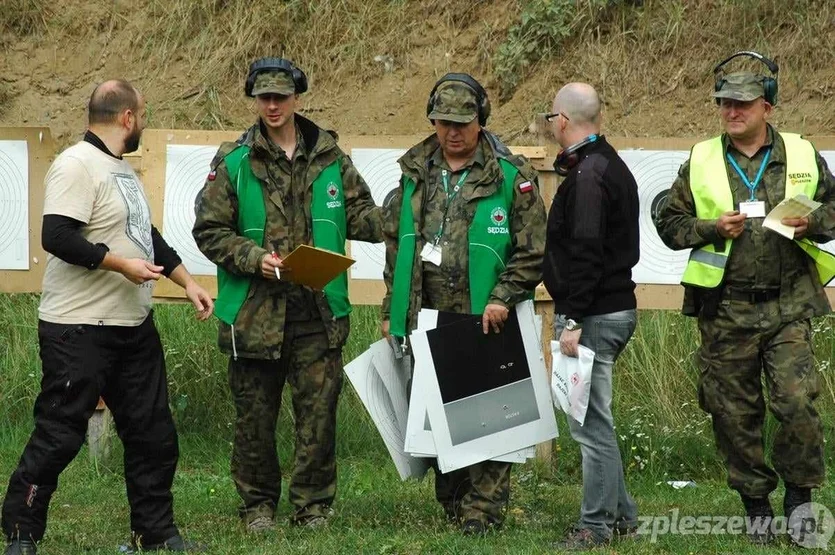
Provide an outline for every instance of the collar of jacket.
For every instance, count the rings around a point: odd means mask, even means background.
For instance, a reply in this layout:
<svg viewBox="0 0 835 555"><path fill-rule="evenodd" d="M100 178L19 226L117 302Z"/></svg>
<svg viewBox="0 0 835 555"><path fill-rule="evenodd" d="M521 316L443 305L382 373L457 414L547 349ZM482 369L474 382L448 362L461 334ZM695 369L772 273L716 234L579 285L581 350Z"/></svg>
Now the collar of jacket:
<svg viewBox="0 0 835 555"><path fill-rule="evenodd" d="M307 168L315 165L323 168L331 163L338 157L340 152L337 143L337 133L321 129L308 119L296 113L295 118L296 126L303 138L307 156L306 164ZM275 155L268 145L268 140L262 133L260 120L244 132L245 133L235 142L248 146L252 149L251 166L253 173L259 180L266 181L270 179L267 161ZM312 185L313 177L307 181L307 186Z"/></svg>
<svg viewBox="0 0 835 555"><path fill-rule="evenodd" d="M302 136L309 160L313 159L332 150L337 148L338 135L335 131L321 129L314 122L297 113L294 117L297 128ZM269 153L265 145L266 139L262 134L260 120L246 130L236 142L249 146L255 151L257 156Z"/></svg>
<svg viewBox="0 0 835 555"><path fill-rule="evenodd" d="M480 180L469 187L465 187L461 192L462 199L469 200L490 196L494 193L502 176L502 172L498 162L499 158L506 158L512 155L509 150L495 135L483 129L479 136L479 148L485 148L485 157L483 172ZM426 183L432 161L433 155L440 147L438 136L434 133L408 150L398 161L404 175L410 178L419 186Z"/></svg>
<svg viewBox="0 0 835 555"><path fill-rule="evenodd" d="M769 165L776 163L782 164L786 164L786 155L784 142L777 131L771 124L767 124L767 135L765 143L761 146L760 150L766 146L772 146L772 151L769 160ZM726 132L721 135L724 152L728 152L731 147L735 152L740 153L732 144L729 136Z"/></svg>

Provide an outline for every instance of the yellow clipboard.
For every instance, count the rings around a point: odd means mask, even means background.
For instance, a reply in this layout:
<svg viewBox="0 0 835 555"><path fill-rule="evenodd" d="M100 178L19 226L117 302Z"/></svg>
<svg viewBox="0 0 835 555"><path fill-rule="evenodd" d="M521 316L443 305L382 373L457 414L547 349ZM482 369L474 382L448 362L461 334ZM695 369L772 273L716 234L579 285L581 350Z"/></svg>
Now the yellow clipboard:
<svg viewBox="0 0 835 555"><path fill-rule="evenodd" d="M291 271L281 271L281 279L320 290L331 281L345 271L355 263L355 259L326 250L307 245L303 245L298 247L283 259L283 265Z"/></svg>

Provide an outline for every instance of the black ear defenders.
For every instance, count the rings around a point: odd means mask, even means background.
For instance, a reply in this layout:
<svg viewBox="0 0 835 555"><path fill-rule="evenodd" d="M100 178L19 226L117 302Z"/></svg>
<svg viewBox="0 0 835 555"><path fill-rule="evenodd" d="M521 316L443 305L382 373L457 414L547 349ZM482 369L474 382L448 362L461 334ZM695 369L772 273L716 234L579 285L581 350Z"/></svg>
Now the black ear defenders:
<svg viewBox="0 0 835 555"><path fill-rule="evenodd" d="M563 150L558 153L554 163L554 169L557 174L561 176L567 176L571 169L579 163L580 159L579 151L584 147L597 141L600 136L596 134L592 134L581 141Z"/></svg>
<svg viewBox="0 0 835 555"><path fill-rule="evenodd" d="M471 88L476 93L477 110L479 125L485 126L491 110L490 103L486 90L472 77L465 73L447 73L436 83L430 93L425 114L429 116L434 107L435 95L439 86L444 82L453 81L462 82Z"/></svg>
<svg viewBox="0 0 835 555"><path fill-rule="evenodd" d="M779 67L775 62L756 52L752 51L741 51L732 55L718 64L714 69L714 73L715 85L714 89L717 93L722 89L726 82L724 76L723 67L729 62L735 58L743 56L755 59L763 63L769 70L772 76L763 76L763 87L764 91L763 98L772 106L776 105L777 100L778 86L777 80ZM715 102L720 103L720 99L718 97Z"/></svg>
<svg viewBox="0 0 835 555"><path fill-rule="evenodd" d="M249 97L254 97L252 93L257 75L262 72L267 71L282 71L291 75L293 81L296 95L306 92L308 87L307 78L303 71L298 68L290 61L284 58L270 57L266 57L254 61L250 66L248 75L245 84L245 94Z"/></svg>

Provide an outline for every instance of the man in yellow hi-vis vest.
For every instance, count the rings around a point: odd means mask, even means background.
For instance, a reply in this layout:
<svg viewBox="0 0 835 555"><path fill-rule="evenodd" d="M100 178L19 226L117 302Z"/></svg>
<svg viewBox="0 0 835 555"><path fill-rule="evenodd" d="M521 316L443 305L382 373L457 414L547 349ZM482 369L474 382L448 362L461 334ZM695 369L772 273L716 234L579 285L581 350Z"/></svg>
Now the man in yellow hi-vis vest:
<svg viewBox="0 0 835 555"><path fill-rule="evenodd" d="M810 318L831 312L823 287L832 277L833 258L813 244L835 238L835 180L817 150L798 135L778 132L767 123L777 97L776 64L758 54L744 51L733 56L750 56L766 64L773 76L742 72L724 75L722 68L730 59L716 66L715 94L726 133L694 146L689 160L683 164L655 223L661 238L671 249L693 249L682 282L685 287L684 315L697 316L702 343L697 353L700 407L712 415L715 440L727 466L729 486L740 493L750 522L756 526L747 533L756 544L773 540L772 509L768 497L782 477L785 485L784 510L787 518L799 507L807 510L813 488L820 487L825 477L821 421L813 403L820 391L812 351ZM783 224L794 228L793 240L763 227L764 218L782 199L803 194L823 204L805 217L783 219ZM766 408L761 382L764 373L771 411L779 422L771 458L773 470L765 461L762 431ZM800 536L792 532L796 544Z"/></svg>

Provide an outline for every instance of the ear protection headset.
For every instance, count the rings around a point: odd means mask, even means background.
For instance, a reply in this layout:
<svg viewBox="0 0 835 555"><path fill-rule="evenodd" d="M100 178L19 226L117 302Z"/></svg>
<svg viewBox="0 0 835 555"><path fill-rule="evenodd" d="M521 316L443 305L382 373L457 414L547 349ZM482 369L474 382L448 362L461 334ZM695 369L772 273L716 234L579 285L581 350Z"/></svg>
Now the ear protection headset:
<svg viewBox="0 0 835 555"><path fill-rule="evenodd" d="M249 97L254 97L252 93L257 75L262 72L267 71L282 71L291 75L293 81L296 95L306 92L308 87L307 78L303 71L298 68L290 61L284 58L270 57L266 57L254 61L250 66L248 76L245 83L245 94Z"/></svg>
<svg viewBox="0 0 835 555"><path fill-rule="evenodd" d="M430 93L426 111L427 117L432 112L436 98L435 95L439 86L444 82L453 81L462 82L471 88L476 93L477 110L479 126L485 126L491 110L490 103L486 90L473 78L469 75L464 73L446 73L434 86Z"/></svg>
<svg viewBox="0 0 835 555"><path fill-rule="evenodd" d="M732 55L718 64L714 69L715 89L716 92L720 91L726 83L724 77L723 66L735 58L742 56L753 58L761 62L768 68L772 76L763 76L763 86L764 92L763 96L766 101L773 106L776 105L777 100L778 84L777 80L779 67L775 62L754 51L741 51ZM720 99L716 98L717 105L720 103Z"/></svg>
<svg viewBox="0 0 835 555"><path fill-rule="evenodd" d="M561 176L567 176L570 170L578 164L580 160L579 151L584 147L597 141L600 135L592 134L581 141L559 152L554 163L554 168L557 174Z"/></svg>

